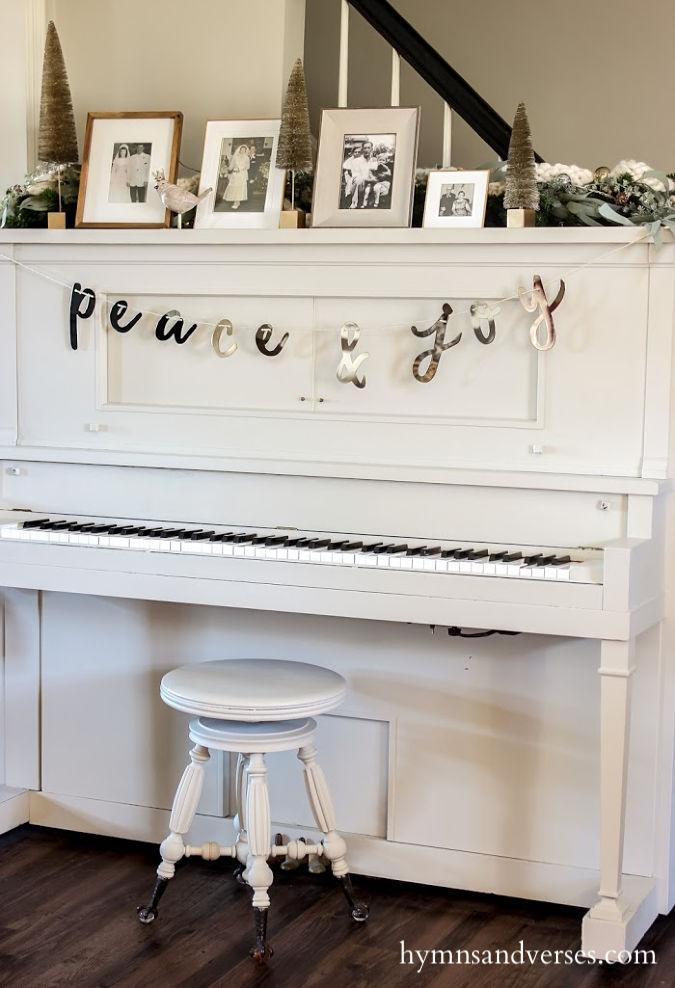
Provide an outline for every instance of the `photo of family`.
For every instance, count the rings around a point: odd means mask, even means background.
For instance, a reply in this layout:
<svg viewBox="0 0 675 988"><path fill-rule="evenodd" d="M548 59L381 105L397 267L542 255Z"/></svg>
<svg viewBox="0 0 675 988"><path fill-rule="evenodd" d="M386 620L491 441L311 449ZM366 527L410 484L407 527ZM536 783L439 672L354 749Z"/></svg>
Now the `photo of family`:
<svg viewBox="0 0 675 988"><path fill-rule="evenodd" d="M150 173L152 142L115 142L113 146L108 199L109 203L146 203Z"/></svg>
<svg viewBox="0 0 675 988"><path fill-rule="evenodd" d="M271 163L271 155L274 142L274 136L225 138L221 142L214 212L236 211L264 213Z"/></svg>
<svg viewBox="0 0 675 988"><path fill-rule="evenodd" d="M391 208L391 195L394 171L396 140L396 134L361 135L345 134L343 144L341 183L339 209L376 209L385 210Z"/></svg>
<svg viewBox="0 0 675 988"><path fill-rule="evenodd" d="M445 184L441 186L441 191L438 216L445 216L468 217L472 215L475 192L475 184Z"/></svg>

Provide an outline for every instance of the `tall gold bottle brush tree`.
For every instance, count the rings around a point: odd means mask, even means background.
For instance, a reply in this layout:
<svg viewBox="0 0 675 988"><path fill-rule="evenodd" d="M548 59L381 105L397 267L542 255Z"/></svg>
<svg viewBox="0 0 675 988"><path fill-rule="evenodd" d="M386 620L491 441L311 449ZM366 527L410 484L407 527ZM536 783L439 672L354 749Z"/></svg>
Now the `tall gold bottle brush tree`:
<svg viewBox="0 0 675 988"><path fill-rule="evenodd" d="M302 60L298 58L295 62L290 75L282 110L280 131L276 159L276 166L291 171L291 208L282 210L279 224L281 228L293 228L304 227L306 223L305 213L295 207L295 179L298 171L309 171L312 167L312 148L305 78Z"/></svg>
<svg viewBox="0 0 675 988"><path fill-rule="evenodd" d="M77 163L79 157L72 101L62 49L54 23L49 21L44 50L38 142L38 159L47 169L55 165L58 197L58 211L48 213L48 228L65 228L66 215L62 208L61 179L64 165Z"/></svg>
<svg viewBox="0 0 675 988"><path fill-rule="evenodd" d="M536 179L535 160L532 144L530 128L524 103L520 103L517 108L509 144L505 182L504 206L507 212L507 226L515 228L520 227L534 227L536 220L536 212L539 207L539 192Z"/></svg>

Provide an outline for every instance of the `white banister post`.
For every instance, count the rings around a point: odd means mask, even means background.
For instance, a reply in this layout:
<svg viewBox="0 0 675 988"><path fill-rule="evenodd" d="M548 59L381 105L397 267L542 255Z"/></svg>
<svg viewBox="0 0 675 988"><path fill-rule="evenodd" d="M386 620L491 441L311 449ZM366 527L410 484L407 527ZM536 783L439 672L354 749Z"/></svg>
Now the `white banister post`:
<svg viewBox="0 0 675 988"><path fill-rule="evenodd" d="M348 58L349 36L349 7L348 0L341 0L341 13L339 59L338 98L338 107L347 107L348 91Z"/></svg>
<svg viewBox="0 0 675 988"><path fill-rule="evenodd" d="M445 101L444 105L443 128L442 163L443 168L449 168L451 164L452 123L452 112L449 104Z"/></svg>
<svg viewBox="0 0 675 988"><path fill-rule="evenodd" d="M392 48L392 64L391 87L391 105L392 107L400 105L400 57L396 50Z"/></svg>

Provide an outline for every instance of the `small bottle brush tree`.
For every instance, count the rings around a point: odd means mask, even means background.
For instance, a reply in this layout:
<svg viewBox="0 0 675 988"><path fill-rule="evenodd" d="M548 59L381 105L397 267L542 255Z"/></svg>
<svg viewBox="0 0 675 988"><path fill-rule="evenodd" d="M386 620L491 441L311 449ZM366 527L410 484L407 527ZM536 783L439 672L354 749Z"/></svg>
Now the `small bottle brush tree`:
<svg viewBox="0 0 675 988"><path fill-rule="evenodd" d="M66 69L60 42L54 23L50 21L48 26L44 50L38 142L38 157L41 162L54 163L59 166L57 170L59 201L59 211L61 211L61 165L78 162L78 147L72 102Z"/></svg>
<svg viewBox="0 0 675 988"><path fill-rule="evenodd" d="M295 210L295 172L309 170L312 166L312 149L305 78L302 60L298 58L295 62L290 75L282 110L280 131L276 159L276 166L291 171L291 209Z"/></svg>
<svg viewBox="0 0 675 988"><path fill-rule="evenodd" d="M524 103L520 103L517 108L509 144L505 185L504 206L507 211L507 226L534 226L534 212L539 208L539 193L536 180L535 161L528 119Z"/></svg>

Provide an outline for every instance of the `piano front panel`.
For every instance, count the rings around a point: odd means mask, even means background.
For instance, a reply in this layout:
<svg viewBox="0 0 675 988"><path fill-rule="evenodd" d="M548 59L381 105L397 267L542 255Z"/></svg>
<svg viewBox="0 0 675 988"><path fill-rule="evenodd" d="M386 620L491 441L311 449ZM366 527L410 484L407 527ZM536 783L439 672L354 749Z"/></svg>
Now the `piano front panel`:
<svg viewBox="0 0 675 988"><path fill-rule="evenodd" d="M44 250L37 268L97 289L102 301L123 297L140 309L159 313L175 307L193 322L232 319L239 350L230 358L217 358L210 345L210 329L202 325L186 345L156 342L152 317L122 336L106 327L103 319L80 320L80 347L75 354L68 346L68 291L24 269L17 273L20 446L98 451L102 460L134 451L159 457L211 457L236 470L253 456L273 471L301 461L309 472L329 462L356 475L374 466L413 470L421 481L429 469L472 468L640 476L643 456L649 277L646 246L626 247L609 262L570 274L566 297L556 312L557 344L550 353L538 353L528 342L533 318L515 299L502 304L495 343L484 347L474 336L466 310L474 299L497 300L543 276L553 296L558 280L582 255L571 246L565 256L544 246L521 250L516 265L507 247L488 264L469 249L445 245L441 251L421 246L414 262L401 264L394 244L371 247L335 246L330 255L272 249L254 263L226 248L184 256L170 248L148 247L144 264L131 263L122 249L91 247L86 262L71 259L51 269ZM461 342L443 354L434 381L424 384L412 379L413 360L433 341L411 335L411 323L427 328L438 316L445 300L458 311L448 322L447 340L462 332ZM370 353L362 368L368 382L364 389L337 382L335 375L340 356L339 331L345 321L356 321L363 333L354 354ZM252 336L263 322L274 325L273 344L288 330L292 338L278 357L260 356Z"/></svg>

